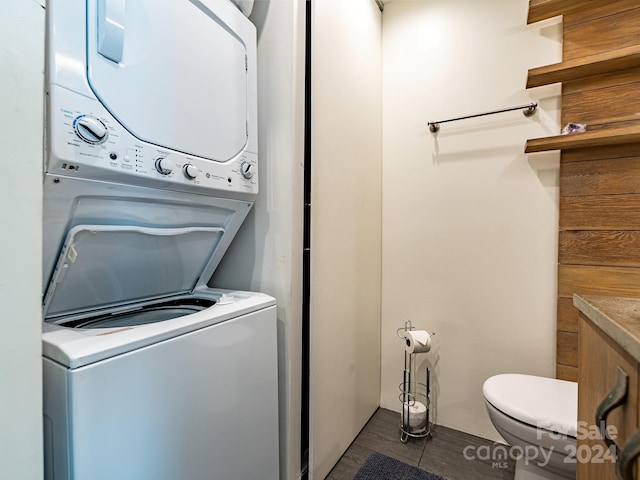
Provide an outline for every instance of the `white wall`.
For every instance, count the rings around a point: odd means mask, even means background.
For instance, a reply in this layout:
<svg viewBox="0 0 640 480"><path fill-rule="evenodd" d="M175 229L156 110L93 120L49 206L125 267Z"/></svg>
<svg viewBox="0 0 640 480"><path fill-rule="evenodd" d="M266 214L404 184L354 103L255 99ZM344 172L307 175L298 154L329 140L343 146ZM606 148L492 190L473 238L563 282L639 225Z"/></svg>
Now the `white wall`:
<svg viewBox="0 0 640 480"><path fill-rule="evenodd" d="M558 19L527 26L527 0L395 0L386 4L383 20L383 173L382 406L400 411L397 392L403 366L403 346L395 331L410 319L415 326L437 332L432 352L421 357L420 369L429 364L434 368L434 399L436 423L489 438L498 438L485 412L481 390L485 378L504 371L554 376L558 171L557 154L524 156L524 140L559 132L559 88L555 86L525 91L527 69L561 61L561 27ZM445 124L436 136L427 131L427 122L523 104L539 99L540 111L530 119L517 112Z"/></svg>
<svg viewBox="0 0 640 480"><path fill-rule="evenodd" d="M3 173L0 177L0 191L2 195L2 268L4 281L0 282L0 302L2 306L0 344L0 456L0 478L7 479L34 480L42 478L42 401L41 374L41 278L42 198L43 114L44 12L43 2L16 0L8 0L0 17L0 103L3 113L0 117L0 156L3 160Z"/></svg>
<svg viewBox="0 0 640 480"><path fill-rule="evenodd" d="M265 292L277 298L278 323L281 479L300 478L300 404L301 372L302 255L304 117L304 25L305 0L257 0L250 18L258 30L259 195L255 205L215 274L211 284L221 287Z"/></svg>
<svg viewBox="0 0 640 480"><path fill-rule="evenodd" d="M378 406L380 391L380 317L381 211L381 14L374 0L315 0L313 4L312 29L312 124L311 329L311 423L310 470L312 479L323 479L337 461Z"/></svg>

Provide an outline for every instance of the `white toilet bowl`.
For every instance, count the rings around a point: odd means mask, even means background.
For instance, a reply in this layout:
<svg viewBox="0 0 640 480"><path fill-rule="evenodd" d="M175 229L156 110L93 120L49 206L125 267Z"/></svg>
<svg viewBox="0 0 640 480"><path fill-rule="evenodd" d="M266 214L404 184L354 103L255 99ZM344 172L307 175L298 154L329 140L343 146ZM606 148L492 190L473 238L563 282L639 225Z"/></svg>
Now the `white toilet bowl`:
<svg viewBox="0 0 640 480"><path fill-rule="evenodd" d="M515 480L546 480L575 479L576 473L575 455L576 451L577 419L577 383L554 379L520 374L502 374L487 379L483 386L483 393L490 418L495 428L510 446L509 451L511 458L517 459L516 464Z"/></svg>

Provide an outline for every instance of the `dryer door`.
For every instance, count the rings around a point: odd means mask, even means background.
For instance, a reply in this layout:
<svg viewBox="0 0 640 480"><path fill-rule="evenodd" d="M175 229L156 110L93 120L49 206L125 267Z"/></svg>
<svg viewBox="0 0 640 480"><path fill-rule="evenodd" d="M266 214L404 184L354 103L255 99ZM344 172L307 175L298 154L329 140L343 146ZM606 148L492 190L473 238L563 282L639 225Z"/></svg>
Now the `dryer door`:
<svg viewBox="0 0 640 480"><path fill-rule="evenodd" d="M248 103L247 44L255 39L255 30L252 24L225 0L176 0L168 1L146 0L87 0L87 77L93 92L110 113L135 137L159 146L218 161L227 161L238 155L245 147L248 137ZM215 14L208 6L217 7Z"/></svg>

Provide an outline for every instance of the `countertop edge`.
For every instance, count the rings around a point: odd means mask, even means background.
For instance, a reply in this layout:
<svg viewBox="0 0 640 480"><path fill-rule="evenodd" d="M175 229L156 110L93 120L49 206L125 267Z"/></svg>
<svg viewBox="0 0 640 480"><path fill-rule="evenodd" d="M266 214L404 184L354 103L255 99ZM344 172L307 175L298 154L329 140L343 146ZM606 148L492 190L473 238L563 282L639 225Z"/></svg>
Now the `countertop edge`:
<svg viewBox="0 0 640 480"><path fill-rule="evenodd" d="M635 308L640 308L640 299L636 299L612 297L589 295L583 295L573 294L573 305L623 349L629 353L636 361L640 363L640 337L632 332L625 323L631 322L631 318L625 318L617 312L611 313L612 308L610 303L615 302L621 305L626 306L631 306Z"/></svg>

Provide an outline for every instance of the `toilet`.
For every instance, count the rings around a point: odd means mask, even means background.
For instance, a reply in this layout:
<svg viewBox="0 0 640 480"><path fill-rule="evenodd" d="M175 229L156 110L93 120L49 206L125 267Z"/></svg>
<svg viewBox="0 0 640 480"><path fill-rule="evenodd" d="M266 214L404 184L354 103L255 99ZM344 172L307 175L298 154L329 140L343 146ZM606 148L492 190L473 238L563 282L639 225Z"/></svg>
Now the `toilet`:
<svg viewBox="0 0 640 480"><path fill-rule="evenodd" d="M549 378L520 374L502 374L491 377L484 382L483 391L486 407L493 425L509 445L508 449L510 457L516 459L515 480L553 480L576 479L576 465L575 461L577 426L577 383Z"/></svg>

